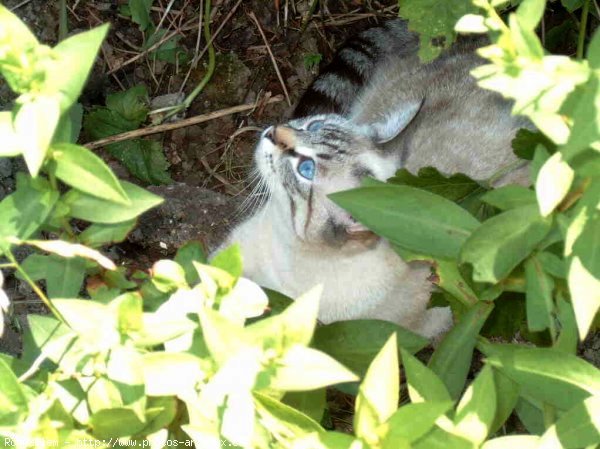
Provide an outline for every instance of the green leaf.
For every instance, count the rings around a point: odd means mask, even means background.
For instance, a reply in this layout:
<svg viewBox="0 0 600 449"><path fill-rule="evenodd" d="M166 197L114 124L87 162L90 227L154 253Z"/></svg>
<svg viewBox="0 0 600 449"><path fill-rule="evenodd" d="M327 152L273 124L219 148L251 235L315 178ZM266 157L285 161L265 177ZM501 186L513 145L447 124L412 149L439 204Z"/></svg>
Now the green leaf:
<svg viewBox="0 0 600 449"><path fill-rule="evenodd" d="M596 314L600 308L600 279L596 277L586 269L579 257L574 257L571 262L568 275L568 283L580 338L582 341L586 336L590 329Z"/></svg>
<svg viewBox="0 0 600 449"><path fill-rule="evenodd" d="M37 40L29 29L19 17L10 11L7 7L0 5L0 21L3 27L3 33L0 42L0 48L4 51L4 47L17 49L20 45L22 48L36 45L38 44Z"/></svg>
<svg viewBox="0 0 600 449"><path fill-rule="evenodd" d="M194 261L198 263L205 264L207 263L206 253L202 243L198 241L192 241L185 244L178 249L174 259L184 270L187 283L192 286L199 282L199 276L192 262Z"/></svg>
<svg viewBox="0 0 600 449"><path fill-rule="evenodd" d="M474 306L462 317L460 321L445 337L435 351L429 362L429 368L442 379L452 398L456 399L462 390L471 364L471 360L477 337L483 325L495 306L491 303L480 302Z"/></svg>
<svg viewBox="0 0 600 449"><path fill-rule="evenodd" d="M541 215L545 217L552 213L569 191L575 175L573 169L564 161L560 152L557 152L548 159L541 168L536 179L536 193L540 209Z"/></svg>
<svg viewBox="0 0 600 449"><path fill-rule="evenodd" d="M596 210L591 213L576 241L573 245L573 250L575 254L580 260L584 267L596 278L600 279L600 210ZM600 203L600 198L597 199Z"/></svg>
<svg viewBox="0 0 600 449"><path fill-rule="evenodd" d="M58 399L64 409L69 411L70 415L81 424L87 424L89 421L90 414L85 400L86 394L79 382L76 379L68 378L51 383L51 387L54 394ZM62 364L64 367L64 361Z"/></svg>
<svg viewBox="0 0 600 449"><path fill-rule="evenodd" d="M455 426L453 433L472 441L479 445L485 441L490 432L496 413L496 392L494 382L494 376L492 370L489 366L485 366L472 383L466 390L457 406L456 413L454 420Z"/></svg>
<svg viewBox="0 0 600 449"><path fill-rule="evenodd" d="M522 186L514 185L508 185L490 191L485 193L481 198L482 201L501 210L505 210L512 209L536 203L536 199L535 192Z"/></svg>
<svg viewBox="0 0 600 449"><path fill-rule="evenodd" d="M555 308L553 297L554 281L543 269L542 265L535 254L525 261L526 289L527 321L529 331L542 331L549 328L553 339L556 337L556 330L553 316Z"/></svg>
<svg viewBox="0 0 600 449"><path fill-rule="evenodd" d="M402 351L402 361L407 379L408 388L408 392L412 403L429 403L433 402L444 403L451 402L452 400L445 385L439 377L430 369L425 366L417 359L406 351Z"/></svg>
<svg viewBox="0 0 600 449"><path fill-rule="evenodd" d="M144 382L144 373L142 363L142 355L135 349L130 347L118 346L112 348L106 366L106 373L109 379L115 382L120 394L123 405L135 412L140 420L145 419L146 396Z"/></svg>
<svg viewBox="0 0 600 449"><path fill-rule="evenodd" d="M519 388L517 384L501 372L497 370L493 370L496 402L496 411L495 416L489 430L490 435L497 432L511 415L519 399Z"/></svg>
<svg viewBox="0 0 600 449"><path fill-rule="evenodd" d="M9 237L17 237L20 239L26 239L32 236L46 220L53 208L59 196L58 192L51 189L49 184L45 180L41 179L35 180L29 179L22 175L17 175L17 190L0 202L0 216L3 218L0 221L0 252L5 244L1 241Z"/></svg>
<svg viewBox="0 0 600 449"><path fill-rule="evenodd" d="M309 432L323 432L322 428L315 420L293 408L264 394L253 391L257 412L263 422L270 431L280 433L276 430L283 430L297 437Z"/></svg>
<svg viewBox="0 0 600 449"><path fill-rule="evenodd" d="M392 334L396 334L398 347L404 349L410 353L415 353L429 344L426 339L400 327L393 323L380 320L364 320L341 321L318 327L315 331L312 346L328 354L362 377L380 349Z"/></svg>
<svg viewBox="0 0 600 449"><path fill-rule="evenodd" d="M131 12L132 20L139 25L142 31L146 30L151 23L150 11L153 1L154 0L129 0L128 4Z"/></svg>
<svg viewBox="0 0 600 449"><path fill-rule="evenodd" d="M561 328L561 332L555 345L555 349L571 354L576 354L578 343L578 333L577 324L572 304L561 298L557 299L558 309L558 316Z"/></svg>
<svg viewBox="0 0 600 449"><path fill-rule="evenodd" d="M39 95L21 106L18 111L14 120L14 128L19 140L25 161L32 177L36 177L43 164L55 130L58 124L60 116L60 101L58 96L44 95Z"/></svg>
<svg viewBox="0 0 600 449"><path fill-rule="evenodd" d="M89 422L94 436L101 439L108 439L135 435L144 428L145 424L140 419L133 410L126 408L115 408L111 409L105 409L93 414L90 418Z"/></svg>
<svg viewBox="0 0 600 449"><path fill-rule="evenodd" d="M128 120L117 112L106 108L97 108L90 111L84 118L84 128L86 135L93 139L99 139L124 132L133 130L138 128L140 124L136 119ZM110 147L118 144L112 144ZM118 146L115 148L122 148ZM123 148L129 148L128 146Z"/></svg>
<svg viewBox="0 0 600 449"><path fill-rule="evenodd" d="M573 157L590 147L600 150L600 110L597 105L600 97L600 76L596 71L591 74L587 83L578 87L578 91L575 95L579 94L572 103L572 111L568 111L570 116L572 116L573 124L568 140L561 150L564 158L569 163Z"/></svg>
<svg viewBox="0 0 600 449"><path fill-rule="evenodd" d="M4 360L0 359L0 427L16 425L22 421L28 412L28 402L26 397L17 378Z"/></svg>
<svg viewBox="0 0 600 449"><path fill-rule="evenodd" d="M388 179L388 183L392 184L413 186L425 190L453 201L458 202L474 192L483 189L481 185L464 174L456 174L449 176L445 176L433 167L424 167L419 170L416 176L405 169L398 170L392 178Z"/></svg>
<svg viewBox="0 0 600 449"><path fill-rule="evenodd" d="M166 37L168 30L163 28L153 33L146 41L142 48L145 50L162 41L162 42L156 49L151 51L150 55L158 60L167 62L173 64L186 64L188 60L188 55L185 48L179 45L179 42L182 36L175 35L165 40L162 40Z"/></svg>
<svg viewBox="0 0 600 449"><path fill-rule="evenodd" d="M411 449L476 449L477 447L470 441L449 432L438 427L421 438L411 445Z"/></svg>
<svg viewBox="0 0 600 449"><path fill-rule="evenodd" d="M52 143L76 143L79 137L82 124L83 112L83 106L79 103L75 103L64 113L62 114L52 139Z"/></svg>
<svg viewBox="0 0 600 449"><path fill-rule="evenodd" d="M24 335L24 350L23 357L31 365L37 356L42 353L51 361L58 364L72 342L75 335L68 326L55 318L50 316L38 315L27 315L28 329Z"/></svg>
<svg viewBox="0 0 600 449"><path fill-rule="evenodd" d="M531 253L536 246L550 232L551 220L541 217L535 205L529 205L507 211L488 220L475 230L465 243L461 252L461 261L472 264L473 268L473 278L477 281L495 283L507 276L521 261Z"/></svg>
<svg viewBox="0 0 600 449"><path fill-rule="evenodd" d="M459 0L451 0L440 2L436 0L403 0L400 4L400 16L409 21L409 30L419 33L420 41L419 55L422 61L427 62L438 56L442 50L449 47L457 37L454 28L457 21L463 16L470 13L476 13L477 9L472 3Z"/></svg>
<svg viewBox="0 0 600 449"><path fill-rule="evenodd" d="M384 435L382 447L385 449L396 449L390 443L399 439L403 439L410 443L414 442L428 433L433 427L438 419L452 408L452 401L442 402L429 401L427 402L408 404L401 407L377 430L379 434Z"/></svg>
<svg viewBox="0 0 600 449"><path fill-rule="evenodd" d="M65 203L69 205L71 209L71 216L84 220L97 223L110 224L119 223L132 220L140 215L144 212L162 203L163 199L135 185L121 180L121 185L127 196L131 202L131 206L126 206L94 197L90 195L72 190L67 193L64 198Z"/></svg>
<svg viewBox="0 0 600 449"><path fill-rule="evenodd" d="M116 310L118 331L122 334L128 334L139 330L143 328L142 298L138 292L132 293L125 293L117 297L110 301L109 306L112 310Z"/></svg>
<svg viewBox="0 0 600 449"><path fill-rule="evenodd" d="M48 264L46 268L46 281L47 293L50 298L73 298L78 296L84 280L86 265L85 259L78 257L64 258L52 255L48 259Z"/></svg>
<svg viewBox="0 0 600 449"><path fill-rule="evenodd" d="M321 422L326 406L326 390L325 388L310 391L298 392L289 392L285 394L281 401L283 404L287 405L309 417L316 422Z"/></svg>
<svg viewBox="0 0 600 449"><path fill-rule="evenodd" d="M281 351L291 347L296 344L303 345L308 345L312 339L316 326L319 303L319 299L322 291L321 287L317 286L295 300L286 310L279 314L259 321L249 326L245 329L247 339L260 342L268 347Z"/></svg>
<svg viewBox="0 0 600 449"><path fill-rule="evenodd" d="M487 343L480 343L478 347L487 356L487 362L520 385L522 393L552 405L562 410L567 410L591 395L598 395L600 391L600 370L576 356L548 348L525 348L513 345L494 345Z"/></svg>
<svg viewBox="0 0 600 449"><path fill-rule="evenodd" d="M147 91L144 85L138 85L126 91L109 95L106 101L107 108L96 108L87 115L84 126L86 132L92 139L99 139L124 132L137 129L146 118L149 110L148 105ZM130 172L143 181L152 184L167 184L172 182L167 171L169 164L162 151L160 144L156 141L136 139L107 145L107 150L127 168Z"/></svg>
<svg viewBox="0 0 600 449"><path fill-rule="evenodd" d="M534 153L537 146L540 145L553 151L556 149L556 145L542 133L538 131L535 132L524 128L518 130L515 137L511 143L515 154L521 159L532 160L534 157Z"/></svg>
<svg viewBox="0 0 600 449"><path fill-rule="evenodd" d="M510 33L517 52L526 57L530 58L535 61L540 61L544 55L544 50L540 41L534 31L534 27L529 26L526 19L518 12L523 8L519 8L516 14L511 14L508 16ZM530 4L533 2L539 2L539 0L525 0L522 5ZM541 1L545 3L545 0Z"/></svg>
<svg viewBox="0 0 600 449"><path fill-rule="evenodd" d="M148 400L146 414L146 424L144 429L139 433L143 435L150 435L170 426L169 425L176 418L178 409L178 403L175 397L149 397Z"/></svg>
<svg viewBox="0 0 600 449"><path fill-rule="evenodd" d="M146 394L153 396L173 396L186 397L190 394L194 393L195 386L200 382L204 381L206 377L206 373L204 372L202 360L194 355L185 353L153 352L142 355L142 361L146 390Z"/></svg>
<svg viewBox="0 0 600 449"><path fill-rule="evenodd" d="M587 52L587 58L590 65L593 69L600 69L600 33L596 30L591 39L588 45ZM583 1L581 0L573 0L576 1Z"/></svg>
<svg viewBox="0 0 600 449"><path fill-rule="evenodd" d="M405 262L408 262L416 260L427 261L431 264L438 278L433 282L458 300L467 307L474 305L478 300L477 296L463 277L456 261L430 257L413 253L395 245L392 245L393 249L400 255Z"/></svg>
<svg viewBox="0 0 600 449"><path fill-rule="evenodd" d="M136 139L108 145L107 148L111 155L117 159L135 176L146 183L158 185L163 184L170 184L172 181L168 173L169 164L164 155L160 143L153 140L144 140Z"/></svg>
<svg viewBox="0 0 600 449"><path fill-rule="evenodd" d="M53 303L65 320L68 326L76 332L84 339L88 342L93 342L101 348L108 348L120 341L120 337L117 331L117 316L105 305L88 300L70 299L54 299ZM87 317L83 321L82 317Z"/></svg>
<svg viewBox="0 0 600 449"><path fill-rule="evenodd" d="M189 319L173 318L166 317L156 313L144 313L143 318L144 328L138 332L129 334L137 347L150 347L158 345L177 338L185 334L193 332L199 326Z"/></svg>
<svg viewBox="0 0 600 449"><path fill-rule="evenodd" d="M51 69L47 70L46 78L43 85L46 92L59 92L63 94L60 109L64 114L77 100L83 88L94 63L99 49L108 31L108 25L103 25L82 33L77 34L61 41L53 50L57 58L52 61Z"/></svg>
<svg viewBox="0 0 600 449"><path fill-rule="evenodd" d="M561 4L570 12L572 12L582 7L584 2L584 0L561 0Z"/></svg>
<svg viewBox="0 0 600 449"><path fill-rule="evenodd" d="M37 254L31 254L21 263L21 267L28 275L33 281L38 281L46 278L47 268L48 262L50 257L45 255ZM20 273L16 271L15 275L17 278L23 281L24 279Z"/></svg>
<svg viewBox="0 0 600 449"><path fill-rule="evenodd" d="M149 100L146 86L139 84L127 90L128 91L117 92L107 96L106 101L107 108L117 113L128 121L135 123L138 125L145 121L149 111Z"/></svg>
<svg viewBox="0 0 600 449"><path fill-rule="evenodd" d="M268 307L268 298L261 288L255 283L246 278L239 278L231 291L223 295L220 299L219 312L224 316L233 322L244 323L247 318L257 317L262 316L264 312Z"/></svg>
<svg viewBox="0 0 600 449"><path fill-rule="evenodd" d="M376 427L386 421L397 410L399 399L399 384L400 376L396 336L392 334L372 362L360 386L356 401L354 420L354 428L357 436L368 440L371 436L376 434ZM374 412L375 422L371 417Z"/></svg>
<svg viewBox="0 0 600 449"><path fill-rule="evenodd" d="M275 374L271 379L270 386L276 390L291 391L299 391L310 390L345 382L350 382L358 380L357 376L338 362L329 356L317 350L298 345L294 345L286 351L284 355L277 360L277 368Z"/></svg>
<svg viewBox="0 0 600 449"><path fill-rule="evenodd" d="M81 233L78 238L81 243L91 247L97 247L108 244L117 243L124 241L128 234L133 230L137 223L136 220L131 220L113 224L92 224Z"/></svg>
<svg viewBox="0 0 600 449"><path fill-rule="evenodd" d="M538 449L540 441L539 437L535 435L510 435L492 439L485 442L481 449L504 449L508 448L531 449Z"/></svg>
<svg viewBox="0 0 600 449"><path fill-rule="evenodd" d="M567 265L565 260L548 251L543 251L536 254L536 257L545 271L555 277L561 279L566 279L567 275Z"/></svg>
<svg viewBox="0 0 600 449"><path fill-rule="evenodd" d="M233 244L215 255L209 263L213 266L219 268L227 272L235 278L239 278L243 272L243 266L241 250L239 244Z"/></svg>
<svg viewBox="0 0 600 449"><path fill-rule="evenodd" d="M600 396L591 396L575 406L560 417L553 426L548 429L541 438L540 447L560 447L566 449L574 449L586 447L594 447L598 445L600 441Z"/></svg>
<svg viewBox="0 0 600 449"><path fill-rule="evenodd" d="M455 258L464 242L480 222L459 206L452 202L429 192L406 186L385 185L374 187L365 187L332 194L330 197L334 202L350 212L354 218L374 231L397 245L419 253L445 258Z"/></svg>
<svg viewBox="0 0 600 449"><path fill-rule="evenodd" d="M72 144L64 143L53 145L52 150L52 156L56 164L55 175L66 184L92 196L128 206L131 202L113 172L102 160L87 148Z"/></svg>
<svg viewBox="0 0 600 449"><path fill-rule="evenodd" d="M170 260L164 259L156 262L152 267L152 281L157 289L163 292L172 292L180 288L188 288L185 277L185 273L182 267L177 263Z"/></svg>
<svg viewBox="0 0 600 449"><path fill-rule="evenodd" d="M120 407L123 405L119 390L115 382L105 377L97 377L87 391L87 401L91 414L95 413L101 410Z"/></svg>
<svg viewBox="0 0 600 449"><path fill-rule="evenodd" d="M516 12L516 16L523 27L529 30L534 30L542 18L546 4L546 0L522 0Z"/></svg>
<svg viewBox="0 0 600 449"><path fill-rule="evenodd" d="M529 398L521 397L517 402L515 409L516 414L527 430L530 433L537 435L541 435L545 430L544 415L542 409L541 411L542 404Z"/></svg>

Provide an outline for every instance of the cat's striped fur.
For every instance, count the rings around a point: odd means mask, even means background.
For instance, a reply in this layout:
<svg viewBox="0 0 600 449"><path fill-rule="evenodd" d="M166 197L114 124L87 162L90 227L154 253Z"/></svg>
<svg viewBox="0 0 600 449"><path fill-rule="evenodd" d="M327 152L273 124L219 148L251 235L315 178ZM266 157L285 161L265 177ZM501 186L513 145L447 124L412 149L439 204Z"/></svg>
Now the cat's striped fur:
<svg viewBox="0 0 600 449"><path fill-rule="evenodd" d="M345 115L349 112L357 92L367 85L380 61L392 55L407 55L412 54L418 49L418 38L415 34L408 31L406 22L400 19L395 19L367 29L348 39L330 62L308 88L301 98L294 111L293 118L299 118L318 114L333 113Z"/></svg>

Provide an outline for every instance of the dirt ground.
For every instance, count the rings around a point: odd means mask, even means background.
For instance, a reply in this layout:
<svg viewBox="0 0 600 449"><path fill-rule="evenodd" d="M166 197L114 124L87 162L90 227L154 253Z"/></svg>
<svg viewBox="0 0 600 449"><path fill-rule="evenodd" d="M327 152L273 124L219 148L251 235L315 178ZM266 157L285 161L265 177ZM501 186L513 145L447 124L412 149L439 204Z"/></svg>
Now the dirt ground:
<svg viewBox="0 0 600 449"><path fill-rule="evenodd" d="M251 163L258 130L287 118L303 91L318 72L318 60L325 64L346 37L383 19L397 15L397 0L354 0L321 2L326 6L309 14L312 0L214 0L211 25L217 57L215 75L185 114L190 117L229 107L255 102L258 106L249 112L229 115L197 125L180 128L150 137L160 141L169 162L173 185L148 187L166 199L164 205L141 217L138 227L124 244L111 250L112 256L148 267L158 258L172 256L177 248L188 240L200 239L209 247L214 247L236 218L236 211L249 191L245 178ZM103 46L82 98L85 108L104 104L106 95L144 83L152 97L181 92L189 94L200 81L206 70L206 55L188 72L188 65L178 62L166 63L143 51L144 37L137 24L120 13L120 7L127 4L127 0L68 0L68 32L82 31L104 23L111 23L110 34ZM162 29L179 37L178 45L189 60L200 54L206 43L203 38L198 42L200 0L155 0L151 20ZM34 0L7 0L3 2L27 23L42 42L54 45L58 39L58 1ZM16 327L24 325L23 314L40 310L27 285L12 282L7 292L15 302L15 326L8 326L6 335L0 339L0 351L19 353L20 341ZM351 424L352 398L344 395L330 396L333 426L341 430ZM0 159L0 199L14 189L14 173L24 167L19 160ZM600 367L600 334L595 334L581 348L582 355ZM100 150L120 178L136 182L118 162ZM12 97L5 84L0 80L0 106L9 107ZM263 100L279 94L284 100L265 105ZM265 42L252 16L256 17L266 38ZM86 143L91 140L83 134L79 143Z"/></svg>

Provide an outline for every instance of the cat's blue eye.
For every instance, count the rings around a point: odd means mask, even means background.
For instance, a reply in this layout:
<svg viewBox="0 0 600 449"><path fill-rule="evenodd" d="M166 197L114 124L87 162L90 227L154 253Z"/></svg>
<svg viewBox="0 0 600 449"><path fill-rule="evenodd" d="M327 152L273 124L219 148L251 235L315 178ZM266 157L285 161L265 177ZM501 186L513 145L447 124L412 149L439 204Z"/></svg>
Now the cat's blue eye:
<svg viewBox="0 0 600 449"><path fill-rule="evenodd" d="M297 170L300 175L308 180L313 180L315 173L316 169L314 160L310 159L303 159L298 165Z"/></svg>
<svg viewBox="0 0 600 449"><path fill-rule="evenodd" d="M307 128L305 128L309 131L313 132L317 131L323 127L324 125L324 120L315 120L308 124Z"/></svg>

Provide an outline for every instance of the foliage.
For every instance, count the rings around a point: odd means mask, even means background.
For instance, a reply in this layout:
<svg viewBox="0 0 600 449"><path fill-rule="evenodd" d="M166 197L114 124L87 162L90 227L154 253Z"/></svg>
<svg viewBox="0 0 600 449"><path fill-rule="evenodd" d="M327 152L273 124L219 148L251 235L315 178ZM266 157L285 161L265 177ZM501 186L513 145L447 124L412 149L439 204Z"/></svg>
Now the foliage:
<svg viewBox="0 0 600 449"><path fill-rule="evenodd" d="M576 343L590 333L600 305L600 204L598 99L600 35L591 40L586 61L545 54L534 31L546 4L543 0L524 0L505 25L493 5L484 0L454 2L460 9L436 8L439 27L422 14L429 3L413 1L402 9L424 37L424 55L432 55L431 38L442 35L451 41L458 10L472 12L459 21L459 29L490 33L492 44L480 51L491 63L474 72L482 85L515 99L515 112L528 116L543 133L522 132L515 141L515 151L531 161L533 190L513 185L491 190L492 180L477 183L460 174L445 176L429 168L414 176L402 170L386 183L367 182L364 187L331 196L357 219L391 241L402 258L432 261L441 295L452 307L458 322L437 347L427 365L412 355L426 344L423 339L390 323L364 319L317 327L318 287L292 302L277 292L266 291L243 277L240 248L228 248L208 262L201 245L194 241L180 249L174 260L157 261L149 273L138 271L130 275L100 252L102 246L123 240L140 214L162 201L138 186L118 180L107 165L91 151L76 144L82 113L76 102L106 30L105 26L71 37L52 48L40 44L14 15L0 5L0 70L18 97L12 111L0 112L1 157L23 156L30 173L19 175L16 191L0 202L0 254L8 259L0 268L15 270L47 304L55 316L30 315L21 358L0 354L0 438L8 445L22 449L51 444L56 448L72 445L150 447L217 447L341 449L346 448L592 448L600 444L600 371L576 355ZM86 120L86 128L139 125L147 113L143 87L112 96ZM352 435L326 430L320 422L325 405L324 387L333 386L356 395ZM523 335L550 347L491 343L479 335L514 332L514 304L525 304L526 323L517 322ZM505 434L506 422L513 410L531 435ZM486 355L482 369L469 379L475 349ZM18 244L38 250L20 263L13 253ZM400 401L400 362L404 369L410 402ZM133 2L140 27L150 1ZM0 271L0 319L9 308ZM45 293L35 282L45 282ZM79 298L87 275L85 293Z"/></svg>
<svg viewBox="0 0 600 449"><path fill-rule="evenodd" d="M156 27L152 20L151 13L151 9L155 0L129 0L127 4L120 5L120 13L131 18L134 23L138 24L140 29L144 34L144 41L143 50L147 50L160 42L167 35L166 30ZM183 47L177 45L181 37L177 35L174 35L167 39L150 52L151 56L159 60L174 64L178 63L182 64L188 62L188 55Z"/></svg>
<svg viewBox="0 0 600 449"><path fill-rule="evenodd" d="M138 129L140 125L146 121L149 112L147 91L145 86L139 85L123 92L118 92L107 96L106 107L96 107L85 116L84 129L91 138L98 139L121 133ZM172 181L168 173L168 163L163 153L160 143L154 140L138 139L133 139L108 145L107 150L129 170L137 178L149 184L168 184Z"/></svg>
<svg viewBox="0 0 600 449"><path fill-rule="evenodd" d="M454 27L458 19L465 15L476 11L475 7L470 1L456 0L439 1L435 0L398 0L401 16L409 21L409 30L418 32L420 40L419 56L424 60L428 61L433 59L452 44L456 38Z"/></svg>

